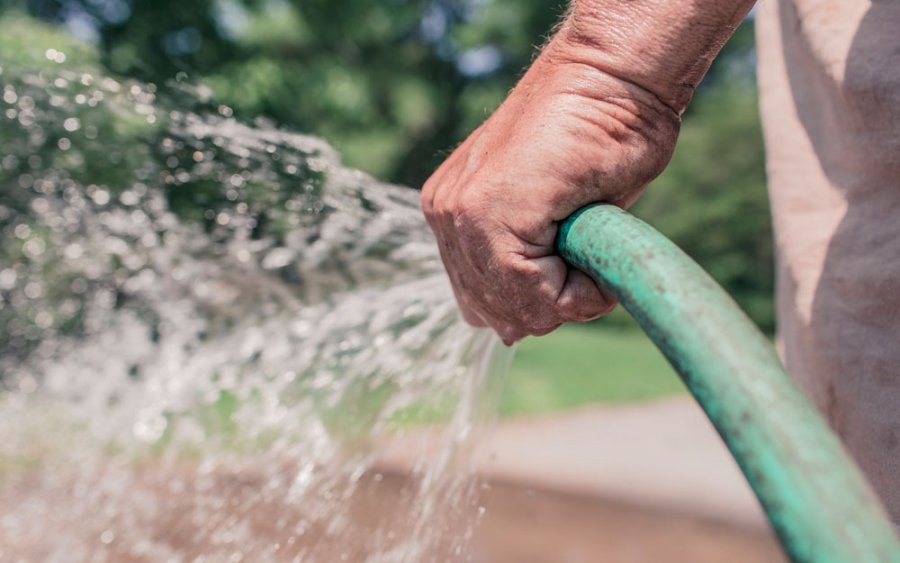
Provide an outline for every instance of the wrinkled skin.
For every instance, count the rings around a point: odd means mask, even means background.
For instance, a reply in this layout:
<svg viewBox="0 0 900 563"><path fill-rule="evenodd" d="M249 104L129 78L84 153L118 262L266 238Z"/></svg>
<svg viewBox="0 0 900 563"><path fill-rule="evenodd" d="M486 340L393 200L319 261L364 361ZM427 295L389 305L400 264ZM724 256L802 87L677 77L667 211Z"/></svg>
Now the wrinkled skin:
<svg viewBox="0 0 900 563"><path fill-rule="evenodd" d="M604 202L627 208L668 163L674 147L680 122L678 111L644 88L582 61L559 36L548 45L501 107L451 155L422 187L422 209L436 237L463 316L471 325L492 327L508 346L527 335L544 335L566 322L588 321L610 312L616 301L583 273L567 266L554 250L558 223L587 203Z"/></svg>

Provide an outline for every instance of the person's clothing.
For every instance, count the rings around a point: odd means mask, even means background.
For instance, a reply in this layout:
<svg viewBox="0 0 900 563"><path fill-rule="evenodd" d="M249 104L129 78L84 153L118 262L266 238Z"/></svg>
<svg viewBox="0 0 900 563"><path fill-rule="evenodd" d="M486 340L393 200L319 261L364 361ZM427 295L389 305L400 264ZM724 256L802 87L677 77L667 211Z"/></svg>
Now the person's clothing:
<svg viewBox="0 0 900 563"><path fill-rule="evenodd" d="M807 391L867 475L895 522L900 524L900 2L888 0L763 0L757 15L759 78L777 256L777 302L779 345L789 371Z"/></svg>

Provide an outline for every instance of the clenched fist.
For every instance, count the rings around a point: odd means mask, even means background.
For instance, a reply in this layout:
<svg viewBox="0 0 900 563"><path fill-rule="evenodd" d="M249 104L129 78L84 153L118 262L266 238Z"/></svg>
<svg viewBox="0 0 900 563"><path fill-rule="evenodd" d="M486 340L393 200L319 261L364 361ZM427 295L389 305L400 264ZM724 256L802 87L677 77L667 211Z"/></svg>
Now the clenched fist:
<svg viewBox="0 0 900 563"><path fill-rule="evenodd" d="M437 238L443 260L465 319L472 325L492 327L508 346L527 335L544 335L567 321L587 321L604 315L615 306L614 299L585 274L566 265L554 249L558 223L587 203L604 202L623 207L631 205L649 182L661 172L671 157L680 124L679 111L639 84L618 77L580 58L579 48L559 36L550 43L498 110L441 165L422 188L422 208Z"/></svg>

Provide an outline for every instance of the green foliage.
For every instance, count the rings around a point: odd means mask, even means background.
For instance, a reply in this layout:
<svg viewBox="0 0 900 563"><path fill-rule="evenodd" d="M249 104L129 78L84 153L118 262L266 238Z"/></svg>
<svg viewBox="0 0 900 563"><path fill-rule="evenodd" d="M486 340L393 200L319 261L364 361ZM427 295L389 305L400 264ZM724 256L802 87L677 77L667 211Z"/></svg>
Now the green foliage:
<svg viewBox="0 0 900 563"><path fill-rule="evenodd" d="M341 151L348 163L382 177L418 186L440 161L443 151L457 143L498 104L532 56L533 48L558 17L563 6L532 0L495 0L483 3L466 0L214 0L141 2L76 0L0 0L0 5L27 7L34 16L56 21L87 21L99 35L103 62L114 72L161 85L183 71L211 86L216 99L233 107L239 117L267 116L286 127L325 137Z"/></svg>
<svg viewBox="0 0 900 563"><path fill-rule="evenodd" d="M96 67L99 62L95 49L72 37L60 32L58 26L40 25L20 11L13 10L3 16L4 30L0 37L0 64L7 66L29 67L35 70L42 70L58 68L59 62L51 49L64 52L62 61L82 65L90 65Z"/></svg>
<svg viewBox="0 0 900 563"><path fill-rule="evenodd" d="M573 408L589 404L617 404L648 400L685 392L683 384L650 340L638 330L624 330L592 327L581 325L568 325L545 337L527 339L520 346L510 371L509 380L501 397L500 410L502 416L533 415Z"/></svg>
<svg viewBox="0 0 900 563"><path fill-rule="evenodd" d="M0 39L2 94L0 121L0 258L0 269L15 282L0 290L0 349L12 357L25 354L36 344L43 328L51 324L64 334L77 334L82 330L85 295L71 289L85 284L83 277L64 267L63 248L53 242L61 226L34 219L52 206L54 198L60 196L81 207L94 198L110 199L110 190L122 191L134 181L135 170L143 168L161 122L152 122L131 103L135 97L126 85L102 75L94 49L65 35L58 28L40 24L17 13L0 19L0 24L7 32ZM30 297L12 289L26 287L33 280ZM66 232L66 239L74 238L75 232ZM118 269L120 262L109 266Z"/></svg>

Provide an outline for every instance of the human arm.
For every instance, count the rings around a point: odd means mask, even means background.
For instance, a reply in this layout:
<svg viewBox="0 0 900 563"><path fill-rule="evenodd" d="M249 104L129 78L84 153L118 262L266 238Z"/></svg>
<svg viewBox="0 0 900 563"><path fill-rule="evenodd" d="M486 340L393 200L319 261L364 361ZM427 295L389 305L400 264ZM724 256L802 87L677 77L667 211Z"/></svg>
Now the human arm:
<svg viewBox="0 0 900 563"><path fill-rule="evenodd" d="M668 163L676 142L681 114L718 51L754 3L748 0L577 0L558 30L503 104L441 166L422 188L422 208L435 234L461 310L470 324L492 327L508 345L529 334L544 334L569 321L584 321L603 315L613 307L615 302L582 272L569 268L554 252L557 223L584 205L601 201L627 208Z"/></svg>

